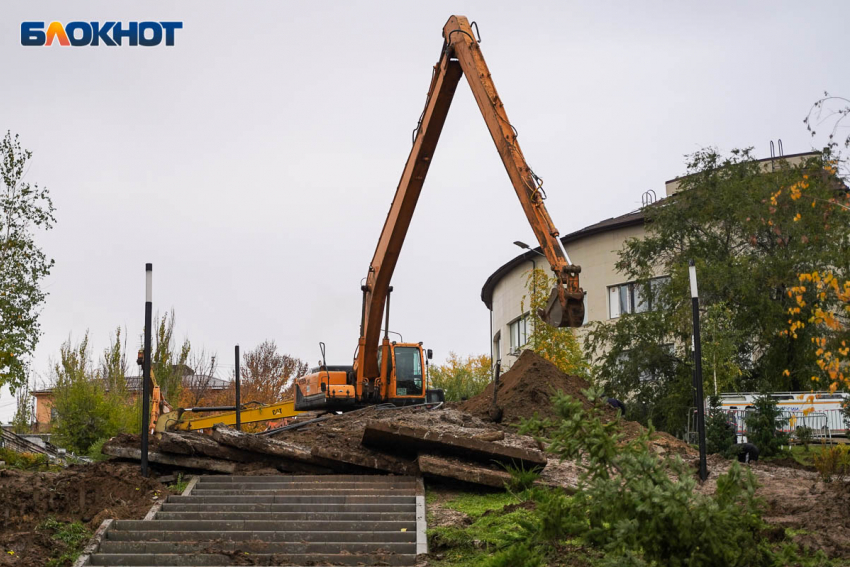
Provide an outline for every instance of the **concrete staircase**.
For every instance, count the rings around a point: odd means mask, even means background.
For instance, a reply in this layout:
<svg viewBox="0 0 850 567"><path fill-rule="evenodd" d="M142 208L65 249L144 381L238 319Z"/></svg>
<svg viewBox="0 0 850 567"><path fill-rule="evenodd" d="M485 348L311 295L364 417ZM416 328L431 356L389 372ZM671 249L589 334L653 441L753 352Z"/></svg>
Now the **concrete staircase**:
<svg viewBox="0 0 850 567"><path fill-rule="evenodd" d="M424 497L421 481L410 477L386 476L203 476L181 496L170 496L151 519L136 521L116 520L106 530L97 552L91 555L87 564L99 566L199 566L244 565L286 566L295 565L415 565L417 553L425 553Z"/></svg>

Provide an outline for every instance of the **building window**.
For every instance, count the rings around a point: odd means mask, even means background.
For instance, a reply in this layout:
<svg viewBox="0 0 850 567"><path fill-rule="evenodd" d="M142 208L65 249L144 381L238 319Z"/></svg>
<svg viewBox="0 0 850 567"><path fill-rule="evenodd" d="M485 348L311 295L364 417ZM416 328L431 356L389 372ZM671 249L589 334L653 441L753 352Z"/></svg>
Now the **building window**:
<svg viewBox="0 0 850 567"><path fill-rule="evenodd" d="M653 310L654 306L651 303L651 297L645 297L645 287L634 282L631 282L608 287L609 299L609 318L613 319L628 313L640 313ZM651 296L655 296L659 286L669 282L669 275L650 279Z"/></svg>
<svg viewBox="0 0 850 567"><path fill-rule="evenodd" d="M509 324L511 354L519 351L519 349L527 343L527 329L528 315L527 313Z"/></svg>
<svg viewBox="0 0 850 567"><path fill-rule="evenodd" d="M52 407L50 409L50 420L51 422L56 420L58 416L58 412L57 412L56 408Z"/></svg>
<svg viewBox="0 0 850 567"><path fill-rule="evenodd" d="M496 333L496 334L493 340L493 363L501 359L501 331Z"/></svg>

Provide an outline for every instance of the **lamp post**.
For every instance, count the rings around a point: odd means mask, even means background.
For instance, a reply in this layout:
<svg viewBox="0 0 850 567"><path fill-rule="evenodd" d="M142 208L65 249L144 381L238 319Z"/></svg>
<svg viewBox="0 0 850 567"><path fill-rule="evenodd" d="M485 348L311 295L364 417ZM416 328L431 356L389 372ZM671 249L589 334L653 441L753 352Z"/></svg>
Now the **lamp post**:
<svg viewBox="0 0 850 567"><path fill-rule="evenodd" d="M150 398L152 390L151 377L151 342L152 310L152 263L146 263L146 293L144 339L144 356L142 368L142 419L141 442L141 473L143 477L148 477L148 456L149 434L150 404Z"/></svg>
<svg viewBox="0 0 850 567"><path fill-rule="evenodd" d="M689 275L693 317L693 338L694 364L693 385L695 390L697 414L699 453L700 453L699 474L702 481L707 480L705 425L705 410L701 362L701 347L699 313L699 301L696 271L694 261L689 260Z"/></svg>
<svg viewBox="0 0 850 567"><path fill-rule="evenodd" d="M521 241L514 241L513 245L514 244L522 249L527 250L533 252L538 255L546 257L542 253L537 251L533 249L527 244ZM532 263L533 272L532 273L533 295L536 295L536 279L534 276L536 272L536 262L533 256L529 257L529 259Z"/></svg>

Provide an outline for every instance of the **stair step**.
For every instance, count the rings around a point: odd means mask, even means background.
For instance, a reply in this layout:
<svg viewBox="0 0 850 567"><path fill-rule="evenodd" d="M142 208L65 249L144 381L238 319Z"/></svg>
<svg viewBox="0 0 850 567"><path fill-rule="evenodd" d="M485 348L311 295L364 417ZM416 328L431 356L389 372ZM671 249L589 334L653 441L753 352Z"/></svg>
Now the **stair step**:
<svg viewBox="0 0 850 567"><path fill-rule="evenodd" d="M411 512L362 512L358 511L342 512L313 512L309 511L291 512L226 512L213 512L209 511L201 512L158 512L154 519L167 521L172 520L190 521L197 520L226 520L230 521L235 520L260 521L265 520L282 522L299 521L346 521L350 522L373 521L415 521L415 510Z"/></svg>
<svg viewBox="0 0 850 567"><path fill-rule="evenodd" d="M210 482L226 482L230 483L253 482L363 482L379 483L390 481L404 481L415 482L415 479L411 477L388 475L273 475L257 476L235 475L201 475L199 478L199 484Z"/></svg>
<svg viewBox="0 0 850 567"><path fill-rule="evenodd" d="M371 495L382 496L387 495L389 491L397 495L407 495L414 496L415 492L411 489L399 490L400 489L388 490L383 488L367 489L355 489L345 488L321 490L317 489L274 489L268 490L250 489L210 490L196 488L192 490L192 495L198 496L249 495L295 495L318 496L324 495L331 496L335 495L340 496L352 495L353 496L360 496Z"/></svg>
<svg viewBox="0 0 850 567"><path fill-rule="evenodd" d="M164 530L138 531L111 529L106 534L106 541L152 541L175 542L240 541L250 540L275 542L416 542L416 534L414 530L400 531L400 529L392 531L308 531L301 530L293 531L169 531Z"/></svg>
<svg viewBox="0 0 850 567"><path fill-rule="evenodd" d="M183 496L168 496L167 503L209 504L218 503L269 503L292 504L323 504L340 503L349 504L358 503L362 504L375 503L397 504L402 503L415 503L415 495L361 495L357 496L335 495L217 495L199 496L195 495Z"/></svg>
<svg viewBox="0 0 850 567"><path fill-rule="evenodd" d="M408 481L399 481L379 483L364 483L328 482L324 483L312 482L291 482L272 482L216 483L210 482L197 484L195 490L299 490L320 490L324 491L332 489L359 490L395 490L406 489L415 492L415 483Z"/></svg>
<svg viewBox="0 0 850 567"><path fill-rule="evenodd" d="M100 552L108 554L175 554L237 552L256 554L278 554L297 555L314 554L335 555L344 553L359 554L416 554L416 542L282 542L248 541L226 542L217 541L207 542L108 541L102 541Z"/></svg>
<svg viewBox="0 0 850 567"><path fill-rule="evenodd" d="M395 566L414 565L416 556L412 554L295 554L288 555L272 554L252 554L249 559L245 556L222 554L119 554L99 553L90 557L91 565L106 566L194 566L246 565L246 558L250 565L320 565L324 563L334 565L383 565Z"/></svg>
<svg viewBox="0 0 850 567"><path fill-rule="evenodd" d="M165 502L161 508L161 512L307 512L406 512L415 513L415 503L395 504L328 503L316 504L252 503L204 503L190 504Z"/></svg>
<svg viewBox="0 0 850 567"><path fill-rule="evenodd" d="M261 520L155 520L116 520L112 525L115 530L148 531L222 531L226 530L245 531L295 531L299 532L312 531L349 531L353 530L384 531L399 531L404 530L411 531L416 529L416 520L406 521L319 521L299 520L295 521Z"/></svg>

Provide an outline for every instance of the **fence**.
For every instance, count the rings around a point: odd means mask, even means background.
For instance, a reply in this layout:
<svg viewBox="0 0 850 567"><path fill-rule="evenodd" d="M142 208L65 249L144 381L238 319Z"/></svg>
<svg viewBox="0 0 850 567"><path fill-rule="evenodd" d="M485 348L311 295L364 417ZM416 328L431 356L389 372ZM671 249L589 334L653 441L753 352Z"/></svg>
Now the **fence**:
<svg viewBox="0 0 850 567"><path fill-rule="evenodd" d="M780 419L788 421L778 430L789 434L794 439L797 428L804 427L810 428L812 432L811 438L831 442L834 435L847 435L847 429L842 411L834 409L817 412L806 413L802 411L780 411ZM747 429L746 424L746 417L755 411L751 409L723 409L723 413L727 415L730 422L734 424L738 442L746 442ZM696 408L692 407L688 411L688 417L685 441L693 444L697 444L697 427Z"/></svg>

